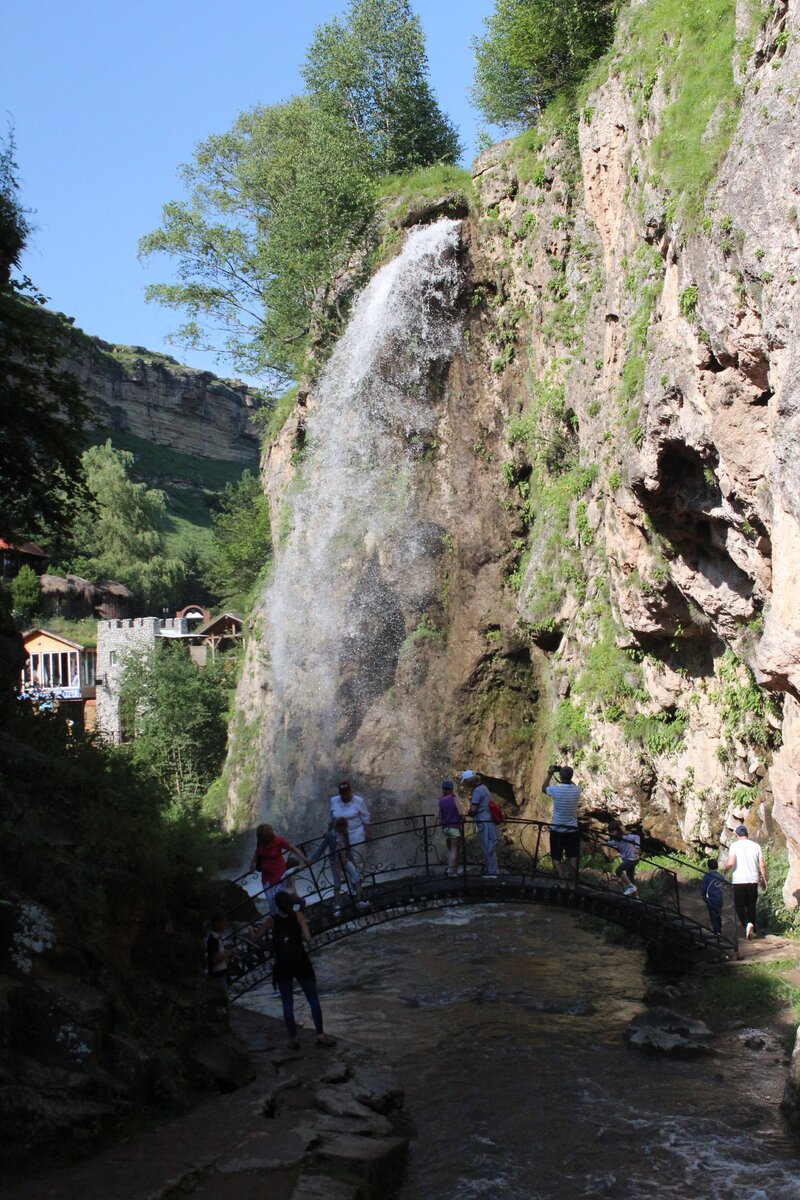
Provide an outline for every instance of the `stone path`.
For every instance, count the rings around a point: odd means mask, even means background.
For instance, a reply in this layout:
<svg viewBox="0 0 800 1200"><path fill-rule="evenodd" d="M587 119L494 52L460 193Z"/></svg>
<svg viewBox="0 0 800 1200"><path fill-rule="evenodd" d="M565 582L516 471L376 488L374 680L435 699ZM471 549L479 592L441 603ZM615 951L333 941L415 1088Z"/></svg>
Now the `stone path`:
<svg viewBox="0 0 800 1200"><path fill-rule="evenodd" d="M233 1026L249 1045L257 1074L254 1082L235 1092L211 1098L189 1114L113 1146L84 1161L0 1187L1 1200L170 1200L190 1194L195 1200L287 1200L351 1200L384 1196L400 1181L409 1140L401 1112L402 1092L393 1072L358 1047L344 1044L327 1050L316 1047L312 1030L301 1033L301 1052L287 1051L282 1023L242 1009L231 1013Z"/></svg>

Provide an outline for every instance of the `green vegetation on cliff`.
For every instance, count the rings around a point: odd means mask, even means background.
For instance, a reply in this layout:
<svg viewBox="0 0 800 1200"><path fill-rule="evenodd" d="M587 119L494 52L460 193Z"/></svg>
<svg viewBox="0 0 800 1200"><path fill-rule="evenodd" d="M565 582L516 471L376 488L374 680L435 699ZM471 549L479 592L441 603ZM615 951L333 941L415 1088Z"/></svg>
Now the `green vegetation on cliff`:
<svg viewBox="0 0 800 1200"><path fill-rule="evenodd" d="M612 39L619 5L618 0L497 0L494 13L487 19L485 36L475 39L476 67L474 95L478 107L489 122L507 127L518 127L538 120L546 106L560 94L571 90L581 80L589 65L605 51Z"/></svg>

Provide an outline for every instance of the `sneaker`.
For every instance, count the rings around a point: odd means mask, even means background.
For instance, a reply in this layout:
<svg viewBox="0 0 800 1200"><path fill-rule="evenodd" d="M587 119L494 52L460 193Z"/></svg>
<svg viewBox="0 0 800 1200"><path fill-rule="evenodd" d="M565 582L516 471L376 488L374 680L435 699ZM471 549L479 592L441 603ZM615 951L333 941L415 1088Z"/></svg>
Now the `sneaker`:
<svg viewBox="0 0 800 1200"><path fill-rule="evenodd" d="M494 879L498 877L498 873L484 873L484 878L489 879Z"/></svg>
<svg viewBox="0 0 800 1200"><path fill-rule="evenodd" d="M363 912L368 910L371 908L371 904L367 901L362 900L356 902L356 909Z"/></svg>
<svg viewBox="0 0 800 1200"><path fill-rule="evenodd" d="M334 906L332 911L334 917L338 919L341 915L341 911L342 911L340 906Z"/></svg>
<svg viewBox="0 0 800 1200"><path fill-rule="evenodd" d="M746 926L745 932L745 936L747 940L752 940L755 935L755 930L754 925L749 921Z"/></svg>
<svg viewBox="0 0 800 1200"><path fill-rule="evenodd" d="M626 896L634 895L638 893L638 888L634 885L630 885L625 888L623 894Z"/></svg>

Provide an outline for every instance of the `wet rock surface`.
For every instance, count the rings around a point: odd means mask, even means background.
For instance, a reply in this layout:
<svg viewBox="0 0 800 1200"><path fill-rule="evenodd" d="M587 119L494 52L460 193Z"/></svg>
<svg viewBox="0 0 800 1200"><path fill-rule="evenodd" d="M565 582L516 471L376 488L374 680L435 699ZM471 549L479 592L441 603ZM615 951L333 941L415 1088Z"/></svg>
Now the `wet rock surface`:
<svg viewBox="0 0 800 1200"><path fill-rule="evenodd" d="M368 1200L390 1194L400 1182L409 1140L409 1124L402 1112L403 1093L393 1072L364 1050L344 1042L332 1049L317 1048L312 1031L301 1033L301 1051L286 1055L283 1024L240 1008L231 1019L240 1038L248 1044L256 1078L246 1086L202 1105L193 1112L102 1152L86 1162L22 1180L0 1190L1 1200L102 1200L164 1200L177 1194L195 1196L199 1200L244 1200L266 1195L275 1200Z"/></svg>
<svg viewBox="0 0 800 1200"><path fill-rule="evenodd" d="M712 1032L704 1022L692 1019L662 1006L654 1006L637 1015L630 1023L626 1032L626 1039L629 1045L649 1053L661 1054L679 1058L689 1058L712 1053Z"/></svg>

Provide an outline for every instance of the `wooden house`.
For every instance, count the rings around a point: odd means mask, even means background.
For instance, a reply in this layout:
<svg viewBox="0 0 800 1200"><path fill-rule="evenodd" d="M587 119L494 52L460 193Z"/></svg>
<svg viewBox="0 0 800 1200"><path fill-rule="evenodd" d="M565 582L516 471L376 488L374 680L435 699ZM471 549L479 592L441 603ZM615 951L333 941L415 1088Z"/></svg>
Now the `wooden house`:
<svg viewBox="0 0 800 1200"><path fill-rule="evenodd" d="M23 645L28 658L21 677L20 696L45 708L65 703L75 709L74 719L87 728L94 728L96 697L96 652L94 647L87 647L63 636L43 629L33 629L23 634Z"/></svg>

